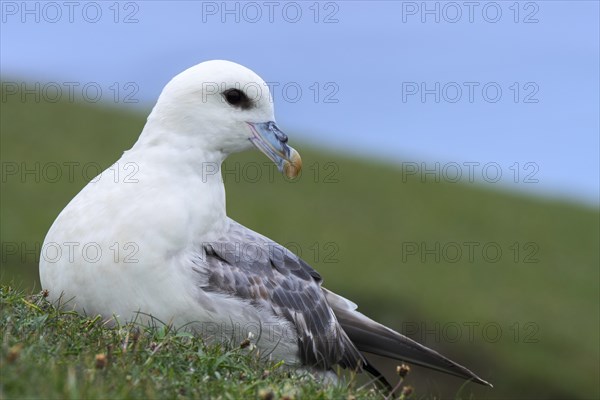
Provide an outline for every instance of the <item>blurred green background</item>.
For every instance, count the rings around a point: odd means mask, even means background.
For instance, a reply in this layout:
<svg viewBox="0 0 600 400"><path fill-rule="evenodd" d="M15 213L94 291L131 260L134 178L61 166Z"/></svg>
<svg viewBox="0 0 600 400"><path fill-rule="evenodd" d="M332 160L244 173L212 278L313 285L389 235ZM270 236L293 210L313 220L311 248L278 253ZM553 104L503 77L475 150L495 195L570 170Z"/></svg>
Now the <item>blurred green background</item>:
<svg viewBox="0 0 600 400"><path fill-rule="evenodd" d="M494 390L470 385L460 393L491 399L554 398L600 398L599 379L599 211L592 207L528 196L468 184L422 181L416 176L405 176L399 167L370 160L323 152L297 143L290 131L291 143L301 152L305 168L300 180L292 182L282 177L261 153L249 152L231 157L224 167L229 216L289 247L317 269L325 278L325 286L359 303L361 311L464 364L495 385ZM21 102L17 95L1 103L1 211L1 280L39 291L37 269L40 247L51 223L64 206L96 173L112 164L135 141L145 122L145 114L102 106L73 103ZM460 389L460 380L419 369L409 377L419 394L454 396Z"/></svg>

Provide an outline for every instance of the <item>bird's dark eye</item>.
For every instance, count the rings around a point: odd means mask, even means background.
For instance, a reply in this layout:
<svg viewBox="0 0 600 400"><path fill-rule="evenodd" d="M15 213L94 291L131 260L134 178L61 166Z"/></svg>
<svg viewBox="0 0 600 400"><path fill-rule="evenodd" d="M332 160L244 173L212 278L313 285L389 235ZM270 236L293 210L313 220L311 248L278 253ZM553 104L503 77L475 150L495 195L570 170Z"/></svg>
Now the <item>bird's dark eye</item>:
<svg viewBox="0 0 600 400"><path fill-rule="evenodd" d="M252 102L244 92L238 89L228 89L223 92L223 95L227 103L235 107L238 107L242 109L247 109L252 107Z"/></svg>

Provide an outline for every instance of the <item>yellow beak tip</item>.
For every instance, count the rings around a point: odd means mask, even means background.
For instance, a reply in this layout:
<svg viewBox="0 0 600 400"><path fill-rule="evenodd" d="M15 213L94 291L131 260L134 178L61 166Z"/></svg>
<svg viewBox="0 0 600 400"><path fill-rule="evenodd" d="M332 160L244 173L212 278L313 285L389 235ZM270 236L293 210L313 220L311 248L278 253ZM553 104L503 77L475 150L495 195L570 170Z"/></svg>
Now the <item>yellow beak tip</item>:
<svg viewBox="0 0 600 400"><path fill-rule="evenodd" d="M302 167L302 162L301 158L299 154L295 149L291 149L290 159L285 161L284 168L284 173L288 178L292 179L296 178L300 174Z"/></svg>

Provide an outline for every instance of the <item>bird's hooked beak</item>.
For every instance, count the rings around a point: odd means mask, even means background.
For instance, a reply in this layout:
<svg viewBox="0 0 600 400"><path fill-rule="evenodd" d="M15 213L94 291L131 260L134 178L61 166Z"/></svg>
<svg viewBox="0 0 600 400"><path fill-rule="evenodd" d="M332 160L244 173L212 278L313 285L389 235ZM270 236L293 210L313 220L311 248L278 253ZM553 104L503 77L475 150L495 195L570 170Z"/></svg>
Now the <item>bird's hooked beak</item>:
<svg viewBox="0 0 600 400"><path fill-rule="evenodd" d="M288 178L294 178L299 175L302 167L302 161L298 152L294 149L286 144L288 140L287 135L281 131L273 121L258 123L248 122L253 135L249 140L270 159L276 164L280 172L283 172Z"/></svg>

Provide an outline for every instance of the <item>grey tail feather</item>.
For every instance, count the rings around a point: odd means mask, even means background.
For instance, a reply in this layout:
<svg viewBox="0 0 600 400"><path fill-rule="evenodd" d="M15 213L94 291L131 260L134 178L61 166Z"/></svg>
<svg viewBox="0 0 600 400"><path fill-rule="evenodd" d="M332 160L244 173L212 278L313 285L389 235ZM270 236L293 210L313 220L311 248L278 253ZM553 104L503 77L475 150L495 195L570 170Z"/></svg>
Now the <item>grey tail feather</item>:
<svg viewBox="0 0 600 400"><path fill-rule="evenodd" d="M370 374L375 380L378 385L389 394L393 389L392 385L389 382L372 364L368 362L365 357L365 363L363 366L363 370Z"/></svg>
<svg viewBox="0 0 600 400"><path fill-rule="evenodd" d="M465 367L418 343L409 338L386 327L370 319L357 311L331 306L341 326L355 346L361 351L370 353L422 366L472 381L476 383L493 387L490 383L482 379ZM372 373L367 368L367 372Z"/></svg>

